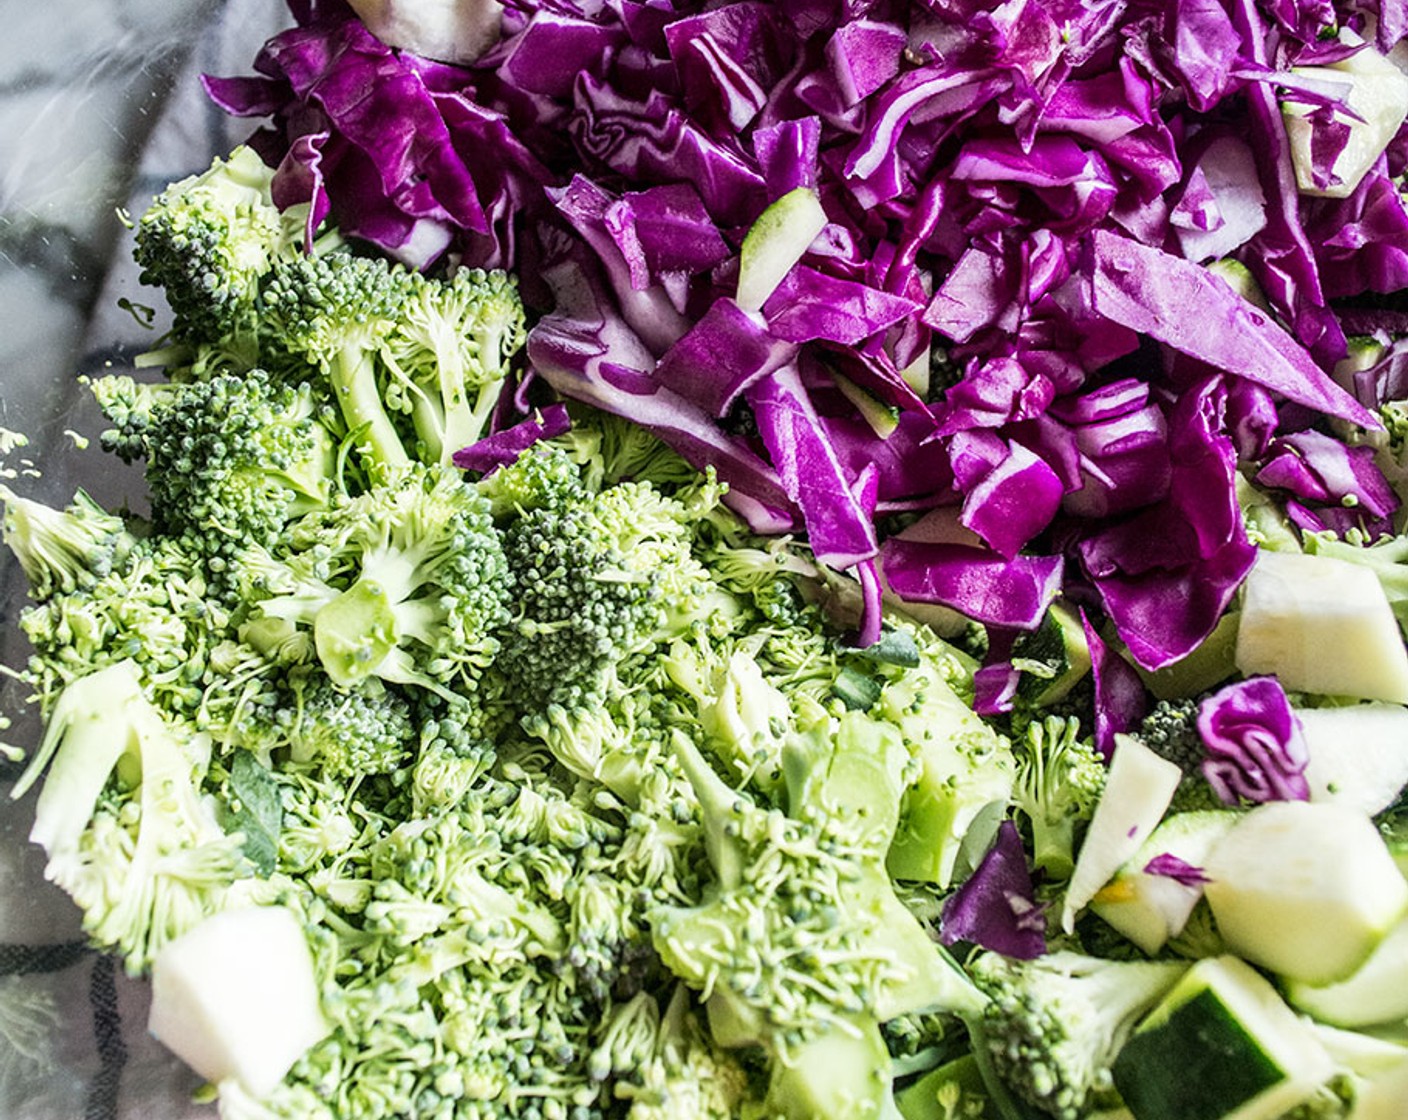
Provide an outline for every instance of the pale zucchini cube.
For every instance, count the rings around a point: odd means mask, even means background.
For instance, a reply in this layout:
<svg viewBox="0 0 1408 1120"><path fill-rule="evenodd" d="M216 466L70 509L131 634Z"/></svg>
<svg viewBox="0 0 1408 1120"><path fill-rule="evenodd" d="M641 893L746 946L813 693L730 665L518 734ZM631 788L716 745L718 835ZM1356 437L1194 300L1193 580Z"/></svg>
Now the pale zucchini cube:
<svg viewBox="0 0 1408 1120"><path fill-rule="evenodd" d="M1246 675L1274 674L1287 690L1408 704L1408 655L1397 623L1377 576L1367 567L1325 556L1262 550L1245 582L1236 649L1236 665Z"/></svg>
<svg viewBox="0 0 1408 1120"><path fill-rule="evenodd" d="M1231 951L1289 980L1321 986L1343 980L1363 964L1408 907L1408 887L1376 826L1362 813L1331 803L1289 801L1266 803L1248 811L1214 846L1207 859L1204 892L1225 943Z"/></svg>
<svg viewBox="0 0 1408 1120"><path fill-rule="evenodd" d="M322 1014L312 957L302 925L291 911L281 906L256 906L220 912L164 946L153 961L149 1031L200 1075L217 1084L232 1078L254 1098L265 1097L278 1086L296 1060L330 1030Z"/></svg>

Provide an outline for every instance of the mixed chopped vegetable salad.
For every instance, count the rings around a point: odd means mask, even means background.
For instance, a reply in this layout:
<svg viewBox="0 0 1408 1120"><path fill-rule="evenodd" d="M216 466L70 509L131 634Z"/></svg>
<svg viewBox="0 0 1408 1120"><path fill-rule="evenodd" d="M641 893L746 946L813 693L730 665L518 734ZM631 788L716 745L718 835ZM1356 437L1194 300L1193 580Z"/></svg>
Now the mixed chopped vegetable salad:
<svg viewBox="0 0 1408 1120"><path fill-rule="evenodd" d="M292 20L243 74L203 79L216 104L254 122L247 142L161 194L133 223L135 259L170 325L134 370L93 379L103 450L145 470L149 509L105 509L82 492L57 510L1 484L5 539L29 581L28 664L12 667L44 721L40 742L12 745L51 879L74 897L90 939L152 982L151 1030L197 1071L225 1119L567 1120L1401 1120L1408 1093L1408 380L1408 6L1380 3L858 0L289 1Z"/></svg>

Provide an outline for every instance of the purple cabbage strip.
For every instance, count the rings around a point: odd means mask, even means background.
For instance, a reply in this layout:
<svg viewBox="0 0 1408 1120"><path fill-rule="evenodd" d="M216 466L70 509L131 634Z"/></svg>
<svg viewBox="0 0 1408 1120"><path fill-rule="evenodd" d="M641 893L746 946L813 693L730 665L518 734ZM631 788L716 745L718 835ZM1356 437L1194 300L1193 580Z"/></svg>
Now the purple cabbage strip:
<svg viewBox="0 0 1408 1120"><path fill-rule="evenodd" d="M1014 959L1036 959L1047 951L1045 907L1037 901L1032 877L1017 826L1009 819L1000 824L993 844L971 876L943 902L940 925L940 939L946 946L962 940Z"/></svg>
<svg viewBox="0 0 1408 1120"><path fill-rule="evenodd" d="M1143 871L1147 874L1169 878L1187 887L1198 888L1210 881L1204 870L1170 853L1166 852L1152 858L1145 864Z"/></svg>
<svg viewBox="0 0 1408 1120"><path fill-rule="evenodd" d="M1196 725L1209 755L1201 765L1202 773L1222 801L1228 805L1283 800L1308 800L1309 788L1305 772L1310 757L1301 727L1279 682L1274 677L1254 677L1231 684L1204 700L1199 707Z"/></svg>
<svg viewBox="0 0 1408 1120"><path fill-rule="evenodd" d="M928 543L892 537L881 544L881 565L889 588L905 600L946 605L984 624L1027 631L1037 628L1060 590L1063 562L1059 556L1019 556L1009 559L987 549L963 544Z"/></svg>
<svg viewBox="0 0 1408 1120"><path fill-rule="evenodd" d="M572 422L564 404L549 405L509 427L501 429L469 446L453 453L452 461L458 468L486 475L501 467L512 464L522 453L541 441L568 432Z"/></svg>
<svg viewBox="0 0 1408 1120"><path fill-rule="evenodd" d="M1091 669L1095 694L1095 715L1094 744L1108 763L1115 751L1115 735L1132 731L1145 716L1147 709L1147 696L1137 673L1097 632L1086 612L1081 610L1081 620L1091 659Z"/></svg>

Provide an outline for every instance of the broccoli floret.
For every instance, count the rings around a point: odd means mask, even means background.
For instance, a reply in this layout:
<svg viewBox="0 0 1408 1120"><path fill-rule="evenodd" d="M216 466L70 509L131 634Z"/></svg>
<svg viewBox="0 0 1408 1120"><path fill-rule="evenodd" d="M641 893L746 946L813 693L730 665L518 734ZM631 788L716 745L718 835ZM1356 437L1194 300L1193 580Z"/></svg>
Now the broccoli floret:
<svg viewBox="0 0 1408 1120"><path fill-rule="evenodd" d="M167 720L143 693L135 664L122 661L76 680L62 691L48 716L44 738L12 795L19 798L48 766L48 772L36 805L33 837L47 852L46 877L67 891L84 911L84 928L98 945L119 949L131 974L142 973L161 947L228 903L234 883L252 873L238 834L226 835L200 788L211 745L188 725Z"/></svg>
<svg viewBox="0 0 1408 1120"><path fill-rule="evenodd" d="M983 1047L997 1076L1021 1101L1058 1120L1078 1120L1119 1103L1109 1068L1138 1019L1158 1002L1188 967L1185 962L1104 960L1072 950L1060 950L1032 960L1020 961L985 952L969 962L969 974L990 999L979 1016L971 1020L977 1046Z"/></svg>
<svg viewBox="0 0 1408 1120"><path fill-rule="evenodd" d="M246 546L273 548L290 521L328 504L336 476L336 450L314 394L306 384L295 387L278 383L262 369L236 375L222 372L205 380L142 385L125 376L104 377L93 384L94 393L114 427L103 434L104 446L127 460L143 457L155 533L179 540L192 557L204 558L213 577L223 583L231 560Z"/></svg>
<svg viewBox="0 0 1408 1120"><path fill-rule="evenodd" d="M356 497L336 499L330 507L294 523L287 535L287 544L275 553L253 546L239 557L243 596L256 610L251 625L259 628L264 647L306 652L310 634L312 651L336 686L352 689L370 678L429 688L453 700L456 691L473 691L496 650L495 633L507 619L508 575L503 551L485 500L453 471L415 464Z"/></svg>
<svg viewBox="0 0 1408 1120"><path fill-rule="evenodd" d="M305 208L281 213L272 201L271 186L274 172L250 148L240 146L223 159L216 159L206 172L175 182L158 195L137 224L134 255L142 283L161 287L172 310L176 338L190 345L221 345L252 360L260 282L277 259L289 259L299 254Z"/></svg>
<svg viewBox="0 0 1408 1120"><path fill-rule="evenodd" d="M559 703L575 708L600 689L605 675L625 659L646 650L708 615L726 600L711 596L708 575L692 552L691 526L700 515L682 500L666 496L648 483L622 483L599 492L529 510L504 530L504 548L511 574L514 621L505 633L498 665L531 707Z"/></svg>
<svg viewBox="0 0 1408 1120"><path fill-rule="evenodd" d="M1200 700L1196 698L1158 701L1141 722L1135 733L1155 753L1179 766L1183 777L1174 795L1170 810L1177 812L1228 808L1202 773L1202 765L1209 755L1196 725Z"/></svg>
<svg viewBox="0 0 1408 1120"><path fill-rule="evenodd" d="M386 361L390 374L388 389L392 405L409 411L417 439L417 458L448 465L453 453L479 440L509 370L510 361L522 347L526 337L525 315L514 278L503 272L461 268L446 282L413 273L407 278L411 289L394 332L388 337Z"/></svg>
<svg viewBox="0 0 1408 1120"><path fill-rule="evenodd" d="M61 511L19 495L0 484L0 501L3 505L3 542L12 550L28 580L30 597L41 602L57 595L90 589L124 562L135 542L124 519L103 509L80 489L70 504Z"/></svg>
<svg viewBox="0 0 1408 1120"><path fill-rule="evenodd" d="M118 567L69 593L59 593L21 613L20 626L35 650L23 674L45 710L64 686L96 670L130 659L138 666L145 688L161 708L193 719L209 701L208 693L223 693L233 682L211 671L215 651L226 636L230 610L213 596L201 569L181 547L160 537L144 537L134 542Z"/></svg>
<svg viewBox="0 0 1408 1120"><path fill-rule="evenodd" d="M337 687L321 673L294 674L274 713L282 737L288 743L290 760L296 764L313 764L337 778L388 774L414 761L419 735L410 704L393 689L374 677L350 689Z"/></svg>
<svg viewBox="0 0 1408 1120"><path fill-rule="evenodd" d="M630 1103L624 1120L734 1120L749 1097L748 1073L734 1057L716 1047L683 985L677 985L663 1011L653 994L642 992L615 1008L590 1059L592 1073L602 1080L615 1077L615 1097Z"/></svg>
<svg viewBox="0 0 1408 1120"><path fill-rule="evenodd" d="M260 307L265 354L282 349L291 375L310 366L319 371L372 480L416 462L448 464L454 452L478 439L525 333L523 313L515 285L504 273L463 270L449 280L432 279L386 260L341 251L279 263L263 284Z"/></svg>
<svg viewBox="0 0 1408 1120"><path fill-rule="evenodd" d="M295 370L302 364L319 370L355 445L367 460L368 472L373 478L405 468L413 461L388 410L388 372L381 357L414 288L413 273L382 258L363 257L340 251L326 257L297 259L272 272L264 286L260 304L262 331L271 348L283 348Z"/></svg>
<svg viewBox="0 0 1408 1120"><path fill-rule="evenodd" d="M1077 824L1091 820L1108 772L1102 757L1089 740L1080 738L1080 720L1050 716L1028 724L1025 735L1015 743L1018 766L1013 792L1014 802L1031 823L1034 866L1057 878L1068 878L1074 868L1074 843Z"/></svg>
<svg viewBox="0 0 1408 1120"><path fill-rule="evenodd" d="M477 483L478 489L489 501L496 521L505 521L522 516L531 511L575 503L585 498L585 489L578 467L561 448L539 447L522 454L512 463L497 469Z"/></svg>

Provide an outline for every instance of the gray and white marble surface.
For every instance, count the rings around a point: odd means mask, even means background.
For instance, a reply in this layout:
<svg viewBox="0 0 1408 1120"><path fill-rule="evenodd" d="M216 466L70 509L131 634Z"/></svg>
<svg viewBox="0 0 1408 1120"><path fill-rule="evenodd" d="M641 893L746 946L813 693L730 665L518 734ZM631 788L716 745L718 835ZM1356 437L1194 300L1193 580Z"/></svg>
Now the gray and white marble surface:
<svg viewBox="0 0 1408 1120"><path fill-rule="evenodd" d="M289 20L281 0L0 0L4 37L0 41L0 484L61 505L79 485L106 503L140 502L138 477L96 448L100 424L79 377L123 366L155 341L162 324L144 328L122 303L155 304L130 262L131 236L120 212L137 213L165 183L202 169L249 132L249 123L227 119L205 101L197 81L199 73L248 73L259 43ZM87 948L74 905L43 879L43 853L26 842L35 794L14 802L8 792L20 768L0 753L0 1116L8 1120L191 1120L214 1114L211 1106L192 1103L200 1081L146 1034L146 986L122 975L120 964ZM0 665L18 665L26 654L14 624L24 598L24 577L5 549L0 552ZM0 733L0 743L33 746L34 723L21 721ZM14 710L23 691L0 670L0 711ZM28 436L28 446L5 450L11 431Z"/></svg>

